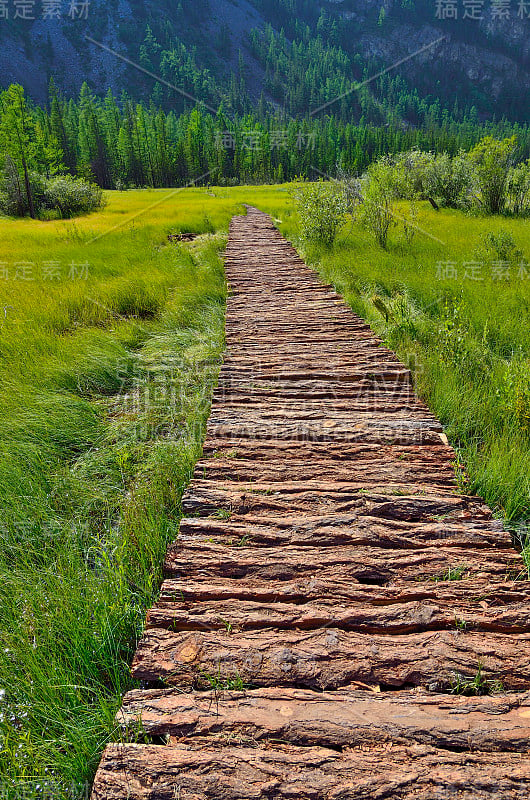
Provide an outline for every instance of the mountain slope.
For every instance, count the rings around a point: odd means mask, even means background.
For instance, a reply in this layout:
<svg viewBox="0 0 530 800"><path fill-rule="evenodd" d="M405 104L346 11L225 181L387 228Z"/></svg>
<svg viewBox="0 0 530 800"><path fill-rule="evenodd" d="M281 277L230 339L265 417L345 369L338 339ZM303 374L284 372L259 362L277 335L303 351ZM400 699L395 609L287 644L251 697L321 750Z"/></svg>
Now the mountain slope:
<svg viewBox="0 0 530 800"><path fill-rule="evenodd" d="M517 121L528 118L530 89L530 20L517 14L530 6L511 0L508 18L498 18L493 6L485 3L482 21L463 19L463 0L452 4L460 11L458 20L438 20L435 13L449 7L447 1L436 4L431 0L336 0L322 3L311 0L179 0L92 0L86 19L69 19L70 0L63 0L59 18L44 19L39 1L35 3L34 20L13 19L0 20L0 85L21 82L36 101L44 101L50 76L68 97L76 95L85 80L94 92L102 94L110 87L118 96L125 87L133 99L150 100L181 110L185 104L183 96L103 48L115 51L188 94L216 108L222 100L226 109L240 112L253 109L258 101L282 108L290 115L304 115L348 92L347 98L325 109L346 118L364 117L381 124L396 116L406 125L420 123L435 104L454 113L475 108L479 119L505 115ZM423 49L377 81L371 81L364 92L352 91L354 84Z"/></svg>

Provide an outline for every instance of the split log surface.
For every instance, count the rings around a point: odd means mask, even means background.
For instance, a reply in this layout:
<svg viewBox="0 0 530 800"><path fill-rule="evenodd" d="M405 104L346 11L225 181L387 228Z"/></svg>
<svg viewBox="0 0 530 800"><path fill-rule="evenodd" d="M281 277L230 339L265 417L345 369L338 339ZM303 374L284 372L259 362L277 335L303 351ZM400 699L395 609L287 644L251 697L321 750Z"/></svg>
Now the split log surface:
<svg viewBox="0 0 530 800"><path fill-rule="evenodd" d="M293 800L431 800L525 800L530 790L529 757L511 753L458 753L438 750L420 745L389 748L365 745L365 749L342 753L323 748L289 746L260 748L230 747L209 748L182 746L165 747L128 744L111 746L106 750L95 782L93 800L246 800L268 800L282 798Z"/></svg>
<svg viewBox="0 0 530 800"><path fill-rule="evenodd" d="M443 696L426 693L397 692L376 694L366 691L313 692L299 689L267 688L244 692L210 691L185 694L171 690L132 691L126 695L118 720L125 733L140 729L150 736L168 735L176 739L188 740L193 736L210 743L283 741L295 744L341 748L388 743L406 745L412 743L426 744L441 749L495 751L525 751L530 737L530 693L485 697Z"/></svg>
<svg viewBox="0 0 530 800"><path fill-rule="evenodd" d="M323 689L344 687L356 682L386 687L427 686L433 690L447 691L461 680L471 684L480 671L484 680L500 682L505 689L521 691L530 686L530 634L503 634L458 631L417 632L413 634L371 635L331 628L307 631L270 629L244 632L223 631L195 632L175 632L160 628L147 628L133 661L133 674L137 679L155 683L161 679L167 684L189 690L195 686L206 686L217 678L221 684L232 681L257 686L300 686Z"/></svg>

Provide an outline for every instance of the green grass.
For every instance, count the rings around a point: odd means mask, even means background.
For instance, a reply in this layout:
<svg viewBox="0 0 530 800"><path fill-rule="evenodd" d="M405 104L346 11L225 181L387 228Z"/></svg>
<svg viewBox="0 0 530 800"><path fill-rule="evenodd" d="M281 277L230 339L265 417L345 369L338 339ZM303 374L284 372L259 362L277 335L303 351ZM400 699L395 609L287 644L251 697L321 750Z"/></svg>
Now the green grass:
<svg viewBox="0 0 530 800"><path fill-rule="evenodd" d="M222 200L213 211L214 224L204 216L208 198L203 190L176 196L152 213L97 241L90 241L167 193L113 194L108 210L68 224L2 220L3 258L10 271L18 261L33 262L33 280L1 280L0 305L9 307L0 320L0 489L2 500L0 563L0 690L0 785L4 796L20 797L21 786L29 797L82 797L85 781L90 781L106 740L113 734L113 718L123 692L130 686L129 664L147 609L157 591L165 545L177 533L180 496L197 458L222 348L225 289L221 258L230 210ZM167 232L185 226L198 232L220 228L220 234L207 233L188 246L168 245ZM40 264L53 260L60 264L63 274L55 280L39 280ZM71 263L89 263L87 279L71 280L68 275Z"/></svg>
<svg viewBox="0 0 530 800"><path fill-rule="evenodd" d="M450 567L441 575L432 579L438 582L441 581L454 581L461 580L463 576L467 569L467 566L459 566L457 567Z"/></svg>
<svg viewBox="0 0 530 800"><path fill-rule="evenodd" d="M459 675L455 675L451 682L450 693L458 695L471 696L479 696L495 694L503 691L504 688L502 682L498 680L486 678L483 673L483 667L479 662L476 675L472 678Z"/></svg>
<svg viewBox="0 0 530 800"><path fill-rule="evenodd" d="M111 193L107 208L97 214L65 222L0 221L2 259L9 273L21 261L33 263L33 280L0 279L0 493L2 500L0 563L0 785L5 798L25 796L61 800L84 796L106 742L117 735L113 721L123 693L132 686L129 666L146 612L158 592L164 549L177 532L182 492L198 457L223 344L225 288L221 258L230 217L247 201L271 213L287 236L298 242L297 224L288 187L264 187ZM421 204L418 224L447 245L418 234L410 249L395 233L387 253L379 249L356 225L346 227L331 251L306 250L305 255L413 368L418 390L441 418L467 472L460 480L467 491L478 491L500 513L515 521L529 518L530 445L525 388L530 345L530 281L484 282L437 280L436 262L473 259L482 232L507 227L530 260L530 234L526 222L468 218L457 212L436 212ZM181 231L204 234L190 244L168 244L167 234ZM40 274L44 261L58 261L60 278L44 281ZM87 276L68 278L71 263L88 265ZM520 537L530 562L526 525L520 524Z"/></svg>
<svg viewBox="0 0 530 800"><path fill-rule="evenodd" d="M229 220L250 195L286 206L290 197L284 192L265 187L258 189L112 192L104 211L68 222L0 219L2 246L0 289L0 604L0 789L3 797L66 798L84 797L106 742L117 735L113 719L124 692L132 686L129 665L149 606L157 595L166 545L176 536L180 515L180 498L199 454L223 346L225 287L222 260ZM190 244L169 244L167 234L188 231L204 234ZM56 278L44 276L53 261Z"/></svg>

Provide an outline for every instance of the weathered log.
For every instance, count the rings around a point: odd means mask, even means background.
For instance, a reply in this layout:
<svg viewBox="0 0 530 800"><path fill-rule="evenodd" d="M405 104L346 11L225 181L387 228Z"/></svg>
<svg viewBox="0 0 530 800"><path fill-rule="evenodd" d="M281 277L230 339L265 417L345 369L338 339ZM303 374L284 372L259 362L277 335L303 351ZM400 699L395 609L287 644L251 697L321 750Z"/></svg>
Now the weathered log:
<svg viewBox="0 0 530 800"><path fill-rule="evenodd" d="M180 602L191 604L209 601L247 600L252 602L301 604L333 598L338 604L345 602L359 604L368 610L372 607L419 602L430 604L451 604L455 606L463 603L486 610L513 605L530 603L530 581L492 582L489 578L446 581L409 582L397 580L388 586L362 585L347 579L333 577L329 580L309 576L295 581L247 580L201 577L196 581L186 578L165 580L161 586L160 601L165 603Z"/></svg>
<svg viewBox="0 0 530 800"><path fill-rule="evenodd" d="M492 512L477 499L455 494L450 487L421 484L413 486L387 481L379 486L372 485L369 490L365 484L331 480L299 480L295 472L290 481L248 482L224 480L215 481L205 480L199 476L193 479L183 498L183 511L190 515L211 509L231 507L235 511L247 514L251 512L262 514L277 509L283 510L287 504L291 517L298 512L326 513L330 511L338 514L353 510L375 517L381 504L392 503L398 513L384 513L380 516L392 519L418 520L427 516L444 516L456 510L470 510L490 520ZM410 503L410 507L403 512L402 508Z"/></svg>
<svg viewBox="0 0 530 800"><path fill-rule="evenodd" d="M423 600L390 605L367 607L366 603L344 604L335 598L302 604L261 602L240 600L194 602L196 603L159 601L148 613L147 628L160 627L176 631L203 631L222 630L245 631L271 628L309 630L331 627L368 633L402 634L423 631L464 629L511 633L530 632L530 602L514 603L506 607L489 607L485 609L467 601L463 592L459 602L434 603Z"/></svg>
<svg viewBox="0 0 530 800"><path fill-rule="evenodd" d="M522 691L530 686L530 634L510 635L456 631L440 631L388 636L344 631L334 628L305 631L270 630L263 631L174 633L161 628L146 630L133 661L134 678L151 682L162 680L169 685L188 689L208 684L209 680L238 681L257 686L298 686L319 689L339 688L358 682L370 685L407 686L426 686L446 690L461 679L472 681L480 673L483 680L501 682L506 689Z"/></svg>
<svg viewBox="0 0 530 800"><path fill-rule="evenodd" d="M496 548L507 550L511 547L511 537L507 532L499 531L495 525L457 524L451 522L403 524L376 518L337 514L336 517L274 517L248 517L230 513L230 504L206 509L211 516L204 518L182 518L179 541L184 544L191 538L196 537L220 544L244 541L251 545L282 546L286 545L332 547L343 545L353 545L397 549L415 549L433 546L447 548L455 547ZM226 521L216 518L216 514L226 513L231 518Z"/></svg>
<svg viewBox="0 0 530 800"><path fill-rule="evenodd" d="M512 753L471 753L443 752L421 745L407 747L376 745L342 753L323 748L297 748L289 745L260 749L244 747L194 748L183 746L161 747L129 744L109 746L105 751L93 790L92 800L273 800L384 800L491 800L525 800L530 790L530 758Z"/></svg>
<svg viewBox="0 0 530 800"><path fill-rule="evenodd" d="M375 548L346 545L330 548L285 545L281 547L249 547L244 539L228 544L220 544L190 537L182 547L177 543L168 550L164 569L167 576L196 577L199 573L204 577L220 577L288 581L305 577L330 580L333 576L338 581L348 579L364 584L383 585L395 580L419 581L442 579L452 570L458 570L461 578L487 576L501 580L507 579L511 570L518 574L523 570L522 560L511 550L493 550L452 547L448 548L430 547L412 550Z"/></svg>
<svg viewBox="0 0 530 800"><path fill-rule="evenodd" d="M251 461L267 461L277 465L279 456L284 460L283 467L291 464L318 462L322 459L335 462L336 469L342 464L350 467L353 473L357 468L362 469L368 463L376 467L378 462L382 468L388 465L395 465L403 462L404 467L410 464L424 463L425 472L424 476L428 478L427 471L443 463L450 465L455 459L454 449L439 441L432 445L382 445L361 442L357 443L312 442L300 443L287 442L283 440L245 440L238 443L235 436L232 445L224 440L220 442L207 437L204 444L204 456L213 455L218 456L225 452L230 459L245 458Z"/></svg>
<svg viewBox="0 0 530 800"><path fill-rule="evenodd" d="M390 483L445 485L455 487L453 463L455 456L454 451L444 446L441 440L434 446L384 446L361 443L350 444L346 443L318 442L293 443L276 440L242 441L232 440L220 441L207 439L204 446L205 457L199 461L195 471L196 477L249 481L257 483L272 481L293 485L300 481L309 482L308 487L318 488L318 481L323 481L324 491L336 484L336 488L348 484L362 488L372 487L384 481Z"/></svg>
<svg viewBox="0 0 530 800"><path fill-rule="evenodd" d="M399 443L403 444L434 443L439 440L442 430L440 425L428 419L393 418L389 414L383 419L377 419L370 413L358 418L354 421L349 417L322 420L321 418L309 419L294 418L289 420L282 418L275 420L250 411L231 415L229 413L212 411L208 428L208 433L219 438L283 439L293 441L341 441L354 442L361 441L385 444Z"/></svg>
<svg viewBox="0 0 530 800"><path fill-rule="evenodd" d="M417 465L386 466L383 462L377 470L377 465L358 463L356 468L350 461L339 462L320 459L315 455L312 465L310 458L305 462L293 462L291 467L285 461L285 456L281 451L277 451L276 456L266 460L257 456L252 460L242 456L240 451L228 442L226 448L219 448L219 452L210 458L204 458L199 461L194 473L195 479L211 481L231 481L247 483L251 482L260 485L275 483L280 491L285 487L285 491L289 492L289 484L293 489L318 489L319 484L324 487L323 491L339 491L343 489L360 489L375 488L382 485L420 487L425 485L425 471L431 469L430 484L433 489L454 487L454 472L450 466L421 463Z"/></svg>
<svg viewBox="0 0 530 800"><path fill-rule="evenodd" d="M376 694L366 691L313 692L299 689L271 688L243 692L225 691L197 692L186 694L172 690L136 690L126 695L117 719L125 734L135 735L139 728L150 737L168 735L185 741L198 737L225 744L231 741L254 742L282 741L297 745L346 748L387 743L402 745L418 743L442 749L469 751L515 751L527 754L530 740L530 697L529 693L486 697L441 696L427 693L395 692Z"/></svg>
<svg viewBox="0 0 530 800"><path fill-rule="evenodd" d="M224 456L232 462L238 460L262 463L272 466L282 466L286 468L291 463L298 466L310 466L312 462L318 465L321 461L334 463L336 469L342 467L349 468L349 474L352 478L356 473L357 468L362 471L367 468L376 469L379 460L381 468L390 467L395 468L403 461L403 469L420 464L424 465L424 478L428 471L435 471L438 466L450 467L455 461L455 451L440 439L432 444L384 444L365 442L291 442L279 439L261 440L239 440L235 437L218 440L207 435L203 448L204 458L220 458Z"/></svg>
<svg viewBox="0 0 530 800"><path fill-rule="evenodd" d="M292 384L310 381L325 381L331 389L336 382L341 386L347 383L351 385L364 384L369 381L378 385L385 384L395 385L400 382L409 384L411 380L411 372L403 368L377 368L373 365L369 372L365 369L357 371L350 369L336 370L332 373L326 372L324 365L320 371L309 366L305 369L278 365L276 366L263 365L259 368L252 368L249 364L249 369L231 367L229 372L221 369L219 378L223 381L227 376L232 381L239 382L244 379L271 384L288 382Z"/></svg>
<svg viewBox="0 0 530 800"><path fill-rule="evenodd" d="M328 514L332 525L332 516L337 515L337 526L341 526L341 516L348 512L355 512L355 517L350 517L350 522L363 516L384 519L417 522L430 519L492 519L491 511L479 498L456 494L448 489L422 486L411 492L411 487L382 487L382 491L352 488L330 483L321 484L322 490L311 489L303 484L290 482L282 486L260 483L243 486L226 482L216 484L194 479L183 499L184 513L193 514L203 511L206 515L220 508L229 509L237 514L250 516L249 522L259 522L264 513L273 518L276 511L282 512L282 517L288 516L282 527L286 528L300 521L299 513L310 518L312 514ZM502 526L497 522L496 529L502 531ZM253 521L252 514L259 515Z"/></svg>
<svg viewBox="0 0 530 800"><path fill-rule="evenodd" d="M332 386L327 382L314 380L294 383L276 380L272 383L256 380L253 376L243 377L238 380L232 375L230 379L222 378L213 396L215 404L229 403L234 406L249 405L255 402L268 402L272 405L278 406L287 402L299 402L303 400L309 405L316 402L324 405L333 403L335 409L344 409L352 411L365 409L368 404L385 404L390 411L410 404L415 408L424 408L415 396L411 385L403 382L394 383L388 382L379 383L367 375L356 384L343 384L335 382Z"/></svg>
<svg viewBox="0 0 530 800"><path fill-rule="evenodd" d="M348 397L338 397L334 395L328 398L312 398L305 397L303 402L296 398L284 399L272 389L267 392L263 392L254 386L248 392L247 396L234 397L233 394L224 391L219 400L222 404L224 413L243 413L250 409L254 414L263 413L270 414L275 411L281 414L288 402L290 414L298 419L304 419L302 408L308 413L310 411L321 418L323 423L331 413L347 416L371 414L383 414L392 415L405 411L424 414L425 408L409 394L392 392L378 394L369 384L362 386ZM270 398L274 391L275 399Z"/></svg>

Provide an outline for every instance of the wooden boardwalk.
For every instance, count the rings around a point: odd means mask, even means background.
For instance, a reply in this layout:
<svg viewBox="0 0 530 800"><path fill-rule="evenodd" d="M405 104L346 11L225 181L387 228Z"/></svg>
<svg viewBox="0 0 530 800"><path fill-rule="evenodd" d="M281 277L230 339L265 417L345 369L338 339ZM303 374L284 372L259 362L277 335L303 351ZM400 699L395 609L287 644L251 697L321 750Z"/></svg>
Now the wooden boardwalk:
<svg viewBox="0 0 530 800"><path fill-rule="evenodd" d="M233 218L225 263L231 292L227 312L227 351L212 409L203 455L186 495L179 539L168 551L160 600L151 611L132 669L145 688L127 694L119 716L124 742L107 747L94 784L93 800L356 800L377 798L526 800L530 795L530 582L519 579L524 567L509 538L480 499L459 495L454 478L454 455L437 420L415 396L408 371L328 285L324 286L262 213L250 208L247 216ZM451 693L473 681L495 693L477 697Z"/></svg>

